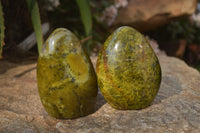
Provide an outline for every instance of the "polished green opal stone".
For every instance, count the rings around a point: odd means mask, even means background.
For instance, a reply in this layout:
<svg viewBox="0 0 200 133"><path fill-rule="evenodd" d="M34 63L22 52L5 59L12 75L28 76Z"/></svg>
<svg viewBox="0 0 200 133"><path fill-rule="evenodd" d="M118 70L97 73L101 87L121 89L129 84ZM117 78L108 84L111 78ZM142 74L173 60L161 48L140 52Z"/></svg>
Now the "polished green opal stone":
<svg viewBox="0 0 200 133"><path fill-rule="evenodd" d="M100 89L104 97L109 104L113 107L117 109L141 109L149 106L154 99L159 89L161 81L161 70L159 62L157 57L148 42L143 35L131 27L124 26L119 28L111 35L108 38L104 44L99 54L96 67L98 82Z"/></svg>
<svg viewBox="0 0 200 133"><path fill-rule="evenodd" d="M49 115L58 118L75 118L87 115L93 112L95 106L97 93L98 91L96 74L89 58L84 50L81 45L80 42L74 34L68 30L63 28L58 28L52 33L46 41L44 45L43 49L38 59L37 70L37 76L38 88L41 101L45 109Z"/></svg>

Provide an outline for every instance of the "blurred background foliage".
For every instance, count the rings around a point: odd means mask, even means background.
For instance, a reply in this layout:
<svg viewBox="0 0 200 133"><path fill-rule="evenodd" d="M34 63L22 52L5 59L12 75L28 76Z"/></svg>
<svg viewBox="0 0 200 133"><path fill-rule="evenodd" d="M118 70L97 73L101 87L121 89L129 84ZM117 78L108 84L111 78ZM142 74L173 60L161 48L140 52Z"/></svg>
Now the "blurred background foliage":
<svg viewBox="0 0 200 133"><path fill-rule="evenodd" d="M3 49L4 41L4 25L3 12L1 1L0 2L0 57L1 59L1 54Z"/></svg>
<svg viewBox="0 0 200 133"><path fill-rule="evenodd" d="M50 29L48 34L44 36L42 40L40 35L36 35L38 42L41 42L47 38L48 36L55 28L62 27L66 28L72 31L79 38L90 55L96 55L104 42L114 29L115 28L99 21L99 19L102 15L103 10L113 4L115 0L44 0L40 1L34 0L38 2L39 9L40 15L41 23L46 23L46 22L50 24ZM30 0L1 0L3 6L4 18L5 28L6 26L5 35L5 43L3 55L5 57L9 56L13 56L21 58L23 57L27 57L27 54L33 56L37 56L37 52L41 47L41 43L31 49L28 53L21 50L17 48L17 45L25 39L29 35L35 30L37 34L41 34L39 30L40 28L36 29L34 25L38 25L39 19L35 22L31 15L30 8L28 8L27 3ZM198 45L200 44L200 26L191 20L191 16L183 16L182 18L176 19L168 24L150 31L144 32L144 34L154 39L158 42L160 48L166 51L167 54L171 56L177 56L172 54L174 49L176 49L179 40L185 40L187 44L186 50L182 58L189 64L194 66L200 69L200 63L198 59L191 58L187 51L193 44ZM3 33L1 29L1 37Z"/></svg>
<svg viewBox="0 0 200 133"><path fill-rule="evenodd" d="M156 39L160 42L175 41L182 39L186 40L189 44L193 43L200 44L200 26L199 26L195 24L190 20L189 16L184 16L180 18L173 21L168 24L150 31L149 31L145 33L151 36L151 37Z"/></svg>
<svg viewBox="0 0 200 133"><path fill-rule="evenodd" d="M55 28L64 27L70 30L75 33L80 40L83 40L83 44L90 54L93 52L98 52L99 48L102 44L106 37L110 34L109 29L106 25L96 20L98 15L99 16L98 12L111 4L111 2L104 0L100 1L86 0L78 0L74 1L68 0L44 0L40 1L34 0L2 0L5 23L6 31L5 36L5 42L6 44L3 50L7 53L11 53L8 51L13 51L15 52L11 52L16 56L20 55L22 51L20 52L12 50L14 49L17 50L17 45L24 39L32 32L34 28L38 42L36 47L31 50L33 51L41 49L41 42L43 41L41 37L41 30L40 32L41 26L37 24L40 21L37 16L37 9L32 10L33 7L27 6L28 2L38 2L41 21L43 23L48 22L50 25L49 35ZM44 41L45 40L48 35L44 37ZM12 8L14 10L8 10Z"/></svg>
<svg viewBox="0 0 200 133"><path fill-rule="evenodd" d="M155 39L158 43L161 50L162 48L168 54L166 55L178 57L185 61L188 64L194 67L200 71L200 25L199 25L200 19L196 21L199 21L198 23L194 22L192 18L190 18L195 16L183 16L182 18L176 19L168 24L158 28L152 30L145 33L145 34L150 36L150 37ZM182 53L182 55L181 56L177 55L177 52L180 48ZM185 46L181 46L181 41L184 41L186 45ZM180 47L185 47L183 48Z"/></svg>
<svg viewBox="0 0 200 133"><path fill-rule="evenodd" d="M78 38L82 40L88 37L90 38L86 41L84 43L85 48L87 49L90 54L93 52L98 52L99 48L102 44L106 37L110 34L108 26L98 21L97 18L100 14L98 14L98 12L102 12L103 9L113 3L106 0L97 1L93 1L85 0L85 5L81 3L77 5L78 2L83 2L83 0L72 1L70 0L60 0L58 6L54 7L51 2L50 10L47 11L47 17L50 23L52 29L54 29L58 27L63 27L67 28L73 32L78 36ZM46 5L48 5L50 1L46 0ZM83 15L81 18L81 11Z"/></svg>
<svg viewBox="0 0 200 133"><path fill-rule="evenodd" d="M36 0L26 0L28 8L30 13L33 26L34 29L37 42L37 47L38 53L39 55L42 48L43 43L43 39L41 27L41 23L39 9L38 4Z"/></svg>

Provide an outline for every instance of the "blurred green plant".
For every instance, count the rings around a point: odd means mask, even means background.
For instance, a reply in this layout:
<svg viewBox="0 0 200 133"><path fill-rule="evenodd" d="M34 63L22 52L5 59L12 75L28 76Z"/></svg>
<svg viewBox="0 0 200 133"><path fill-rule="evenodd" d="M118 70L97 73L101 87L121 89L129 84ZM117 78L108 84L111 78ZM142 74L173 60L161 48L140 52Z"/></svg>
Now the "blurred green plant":
<svg viewBox="0 0 200 133"><path fill-rule="evenodd" d="M27 5L28 5L28 9L31 16L32 24L36 35L38 52L39 54L42 48L43 40L43 38L41 28L40 11L39 13L38 1L39 3L42 8L45 12L45 16L50 24L52 29L54 29L60 27L64 27L69 29L77 35L80 40L82 40L84 46L89 53L93 52L94 49L98 49L94 51L98 52L99 49L107 36L110 32L108 27L104 24L98 21L98 18L102 9L109 5L110 2L105 0L98 1L96 0L92 1L88 0L78 0L74 1L68 0L59 0L59 4L55 6L54 3L48 0L41 1L33 0L25 0ZM1 37L4 36L3 29L1 32ZM4 43L1 43L0 51L2 48L2 44ZM51 9L47 8L49 4ZM44 12L41 12L41 14L44 14ZM3 20L2 18L0 21Z"/></svg>
<svg viewBox="0 0 200 133"><path fill-rule="evenodd" d="M4 25L3 12L1 1L0 2L0 59L1 57L4 43Z"/></svg>
<svg viewBox="0 0 200 133"><path fill-rule="evenodd" d="M168 32L171 33L171 38L175 40L182 39L186 40L188 46L193 44L198 45L200 45L200 26L198 25L194 22L189 19L189 17L184 17L176 21L171 22L167 27ZM193 60L198 57L199 56L197 52L194 56L193 54L194 57L190 56L189 55L184 58L187 58L189 64L191 65L199 71L200 71L200 62L198 61ZM188 49L188 52L194 52L195 51L191 51L193 49L190 49L190 51ZM197 57L195 57L196 55Z"/></svg>
<svg viewBox="0 0 200 133"><path fill-rule="evenodd" d="M38 4L36 0L26 0L28 7L28 8L30 12L33 26L36 36L37 41L38 53L40 53L42 46L43 42L43 38L41 30L41 24L39 11ZM1 1L0 2L0 34L1 32L0 39L0 56L1 58L3 48L4 40L4 22L3 13Z"/></svg>
<svg viewBox="0 0 200 133"><path fill-rule="evenodd" d="M200 45L200 26L196 21L191 18L191 16L183 16L183 17L173 21L167 25L158 28L147 33L150 37L156 39L160 44L162 43L166 45L166 43L171 44L180 43L180 40L184 40L187 42L186 49L182 52L184 52L184 54L182 58L189 64L194 67L200 70L200 64L198 56L198 52L197 52L193 48L192 50L190 46L195 45ZM171 48L169 46L168 49L169 48L168 52L169 52ZM163 47L167 48L167 46L162 45L164 46ZM175 48L178 45L174 45ZM198 51L198 48L197 50Z"/></svg>
<svg viewBox="0 0 200 133"><path fill-rule="evenodd" d="M200 27L199 27L196 25L190 22L189 18L188 17L184 17L176 21L172 21L167 27L167 32L171 33L171 37L173 40L184 39L186 40L188 44L195 43L200 44L200 35L199 37L200 31Z"/></svg>
<svg viewBox="0 0 200 133"><path fill-rule="evenodd" d="M40 54L42 48L43 42L43 38L41 28L41 23L39 10L37 1L35 0L26 0L28 7L29 11L31 15L32 22L36 37L37 41L37 43L38 53Z"/></svg>
<svg viewBox="0 0 200 133"><path fill-rule="evenodd" d="M96 51L97 52L101 46L108 34L110 33L108 29L109 29L106 25L98 21L98 16L99 18L100 13L104 7L108 6L108 2L105 0L98 1L96 0L78 0L74 1L70 0L59 0L60 4L56 7L52 7L52 10L47 11L47 13L48 19L52 28L63 27L67 28L73 32L80 40L84 40L82 42L85 48L88 52L90 54Z"/></svg>
<svg viewBox="0 0 200 133"><path fill-rule="evenodd" d="M78 4L81 16L82 23L83 23L86 35L87 36L91 35L92 27L92 20L91 13L90 9L89 0L76 0L77 4Z"/></svg>
<svg viewBox="0 0 200 133"><path fill-rule="evenodd" d="M92 20L91 13L90 9L89 0L76 0L77 4L78 5L81 17L81 20L83 24L85 32L86 37L91 36L92 30ZM85 47L87 51L91 51L90 50L91 41L89 41L85 43Z"/></svg>

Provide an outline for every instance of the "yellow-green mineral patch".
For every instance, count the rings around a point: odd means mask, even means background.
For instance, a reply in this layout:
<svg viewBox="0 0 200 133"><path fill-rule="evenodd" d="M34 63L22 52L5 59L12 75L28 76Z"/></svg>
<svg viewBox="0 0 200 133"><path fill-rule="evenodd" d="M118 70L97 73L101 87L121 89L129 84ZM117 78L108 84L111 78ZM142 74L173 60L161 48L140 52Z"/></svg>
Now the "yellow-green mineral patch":
<svg viewBox="0 0 200 133"><path fill-rule="evenodd" d="M161 81L161 70L159 62L157 57L148 42L143 36L143 35L131 27L124 26L119 28L111 35L108 38L105 42L103 47L99 54L96 67L97 75L99 86L104 97L109 104L113 107L117 109L141 109L149 106L154 99L159 89Z"/></svg>
<svg viewBox="0 0 200 133"><path fill-rule="evenodd" d="M38 88L41 101L44 107L48 114L56 118L75 118L87 115L93 112L94 110L98 88L97 87L97 81L95 72L90 60L85 52L76 36L68 30L63 28L59 28L54 31L49 37L46 41L41 54L38 59L37 72L37 76Z"/></svg>

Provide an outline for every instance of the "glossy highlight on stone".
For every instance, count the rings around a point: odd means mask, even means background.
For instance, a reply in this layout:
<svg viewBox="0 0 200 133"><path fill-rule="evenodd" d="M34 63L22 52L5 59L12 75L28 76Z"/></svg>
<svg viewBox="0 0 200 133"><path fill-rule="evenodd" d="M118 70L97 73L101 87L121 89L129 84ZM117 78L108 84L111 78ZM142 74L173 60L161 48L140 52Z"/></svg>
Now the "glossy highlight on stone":
<svg viewBox="0 0 200 133"><path fill-rule="evenodd" d="M146 39L145 39L143 35L131 27L123 26L114 31L114 33L108 37L103 46L99 54L96 67L98 82L101 91L104 97L109 104L113 107L117 109L141 109L149 106L154 99L159 89L161 81L161 70L160 65L158 59L153 50Z"/></svg>
<svg viewBox="0 0 200 133"><path fill-rule="evenodd" d="M93 113L95 106L97 93L98 91L96 74L89 58L87 54L82 47L79 40L77 38L72 32L64 28L58 28L52 33L46 41L44 45L43 49L38 59L37 70L37 76L38 88L41 101L45 109L50 116L57 118L75 118L87 115Z"/></svg>

